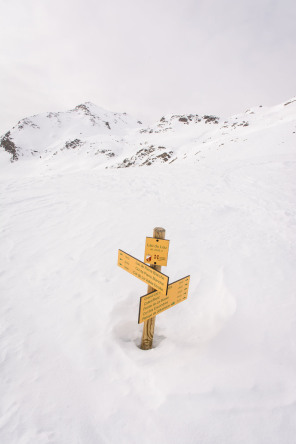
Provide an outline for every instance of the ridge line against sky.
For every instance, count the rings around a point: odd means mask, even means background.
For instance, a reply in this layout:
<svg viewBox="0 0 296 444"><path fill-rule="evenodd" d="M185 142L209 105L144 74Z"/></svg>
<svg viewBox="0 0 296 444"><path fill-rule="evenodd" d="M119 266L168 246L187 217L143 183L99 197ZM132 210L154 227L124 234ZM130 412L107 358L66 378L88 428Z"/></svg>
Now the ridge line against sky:
<svg viewBox="0 0 296 444"><path fill-rule="evenodd" d="M111 0L107 2L99 0L65 0L61 2L54 0L0 0L0 135L8 130L24 117L49 111L65 111L89 100L104 108L119 112L126 112L148 123L157 120L164 114L177 113L209 113L224 117L243 112L247 108L258 105L274 105L295 96L296 52L296 3L291 0L210 0L186 0L181 2L174 0L152 0L148 2L141 0Z"/></svg>

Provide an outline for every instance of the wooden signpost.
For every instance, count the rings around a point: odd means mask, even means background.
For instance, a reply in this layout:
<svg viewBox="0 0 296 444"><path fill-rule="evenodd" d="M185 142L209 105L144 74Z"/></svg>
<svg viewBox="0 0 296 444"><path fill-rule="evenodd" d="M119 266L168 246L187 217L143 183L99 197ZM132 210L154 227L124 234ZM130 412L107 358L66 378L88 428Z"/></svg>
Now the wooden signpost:
<svg viewBox="0 0 296 444"><path fill-rule="evenodd" d="M140 299L138 323L144 323L141 345L142 350L147 350L152 348L155 323L155 316L160 313L187 299L190 277L189 275L184 278L169 284L169 278L161 272L161 265L166 266L168 257L169 241L164 239L165 235L165 229L157 227L153 232L153 238L146 237L144 263L121 250L118 251L118 266L119 266L141 280L148 284L147 294Z"/></svg>

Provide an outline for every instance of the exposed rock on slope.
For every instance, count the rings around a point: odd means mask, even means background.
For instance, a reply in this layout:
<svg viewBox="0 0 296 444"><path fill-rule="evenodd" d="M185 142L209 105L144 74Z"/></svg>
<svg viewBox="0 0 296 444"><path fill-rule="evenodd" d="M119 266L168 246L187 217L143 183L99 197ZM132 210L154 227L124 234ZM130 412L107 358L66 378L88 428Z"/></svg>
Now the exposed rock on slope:
<svg viewBox="0 0 296 444"><path fill-rule="evenodd" d="M1 147L11 155L11 161L14 161L18 159L18 150L11 137L11 134L9 130L0 140L0 147Z"/></svg>

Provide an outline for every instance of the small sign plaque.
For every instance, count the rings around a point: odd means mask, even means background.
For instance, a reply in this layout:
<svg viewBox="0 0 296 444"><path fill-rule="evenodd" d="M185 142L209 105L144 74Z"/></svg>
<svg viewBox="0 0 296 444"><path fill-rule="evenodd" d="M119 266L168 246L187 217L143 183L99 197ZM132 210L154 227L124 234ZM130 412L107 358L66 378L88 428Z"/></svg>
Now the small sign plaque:
<svg viewBox="0 0 296 444"><path fill-rule="evenodd" d="M144 296L140 297L139 315L138 322L139 324L151 318L164 311L181 302L186 299L187 299L189 286L190 276L184 278L174 282L168 286L168 291L166 296L158 291L155 291Z"/></svg>
<svg viewBox="0 0 296 444"><path fill-rule="evenodd" d="M154 238L146 237L145 249L144 262L148 264L166 266L167 264L169 245L169 240L159 239Z"/></svg>
<svg viewBox="0 0 296 444"><path fill-rule="evenodd" d="M118 254L118 266L122 268L141 280L151 286L161 294L166 296L168 289L168 282L169 278L162 273L157 271L149 266L126 253L119 249Z"/></svg>

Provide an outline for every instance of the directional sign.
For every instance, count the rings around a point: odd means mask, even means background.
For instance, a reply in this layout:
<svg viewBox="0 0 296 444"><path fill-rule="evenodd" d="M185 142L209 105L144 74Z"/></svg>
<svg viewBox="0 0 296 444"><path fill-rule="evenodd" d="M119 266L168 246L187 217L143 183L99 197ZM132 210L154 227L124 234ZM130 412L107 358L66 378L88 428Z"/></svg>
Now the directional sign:
<svg viewBox="0 0 296 444"><path fill-rule="evenodd" d="M159 272L140 261L119 249L118 256L118 266L119 266L133 275L146 283L151 286L161 294L166 296L168 289L168 283L169 277Z"/></svg>
<svg viewBox="0 0 296 444"><path fill-rule="evenodd" d="M139 314L138 323L144 322L162 312L183 301L183 300L187 299L189 286L190 276L188 276L169 285L167 295L161 294L158 290L141 297L140 299Z"/></svg>
<svg viewBox="0 0 296 444"><path fill-rule="evenodd" d="M144 262L149 264L166 266L167 264L168 253L169 245L169 240L159 239L154 238L146 237L145 252L144 258Z"/></svg>

